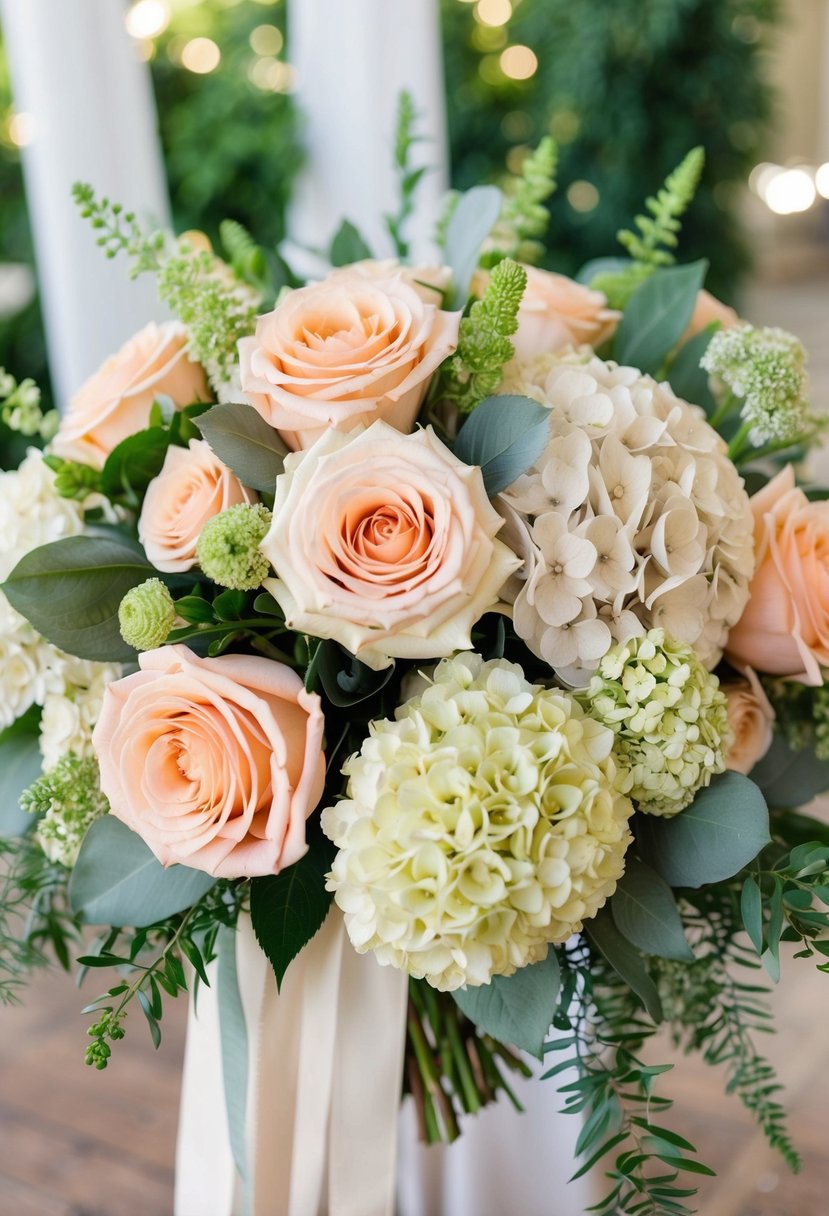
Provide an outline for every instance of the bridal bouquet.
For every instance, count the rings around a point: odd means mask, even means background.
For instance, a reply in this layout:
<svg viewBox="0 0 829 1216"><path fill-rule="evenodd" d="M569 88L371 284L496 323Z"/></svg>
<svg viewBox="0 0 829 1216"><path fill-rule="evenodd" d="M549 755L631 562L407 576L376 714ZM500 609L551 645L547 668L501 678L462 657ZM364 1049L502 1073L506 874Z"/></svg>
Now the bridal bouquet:
<svg viewBox="0 0 829 1216"><path fill-rule="evenodd" d="M220 974L226 1087L232 1091L246 1058L233 961L236 922L247 916L282 988L327 921L404 985L404 1018L383 1033L406 1039L404 1074L390 1082L413 1099L426 1140L454 1139L462 1122L539 1061L569 1111L582 1117L579 1173L601 1164L608 1190L595 1212L684 1212L692 1191L680 1175L711 1173L665 1121L660 1066L642 1052L662 1024L683 1047L727 1068L729 1083L792 1167L797 1165L770 1067L757 1051L754 1031L766 1029L762 971L778 980L783 942L829 970L829 827L797 810L829 785L829 492L799 482L821 427L810 406L803 348L788 332L752 326L704 292L706 263L676 264L679 223L703 166L693 151L621 239L625 256L588 264L575 281L535 267L554 183L555 147L545 140L503 192L487 185L450 198L439 229L440 263L412 264L404 235L417 181L410 110L403 106L397 151L402 203L387 223L398 257L379 261L350 222L334 236L318 279L304 283L232 221L222 226L223 258L200 233L145 233L131 215L79 185L76 199L109 256L125 252L135 272L152 273L175 320L147 326L80 388L47 445L0 478L2 847L2 997L51 949L64 966L113 969L111 987L92 1004L87 1061L104 1069L133 1009L141 1009L157 1045L164 999ZM29 434L53 432L31 385L0 379L4 416Z"/></svg>

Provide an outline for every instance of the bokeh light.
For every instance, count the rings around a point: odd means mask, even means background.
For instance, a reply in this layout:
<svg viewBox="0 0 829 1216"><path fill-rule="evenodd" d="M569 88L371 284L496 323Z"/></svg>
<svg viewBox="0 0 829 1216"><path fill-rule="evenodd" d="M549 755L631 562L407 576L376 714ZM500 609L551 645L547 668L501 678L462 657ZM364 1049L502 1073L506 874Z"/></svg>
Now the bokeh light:
<svg viewBox="0 0 829 1216"><path fill-rule="evenodd" d="M188 70L197 74L207 74L213 71L219 65L221 58L221 52L217 44L211 39L204 37L198 37L188 41L181 50L181 64Z"/></svg>
<svg viewBox="0 0 829 1216"><path fill-rule="evenodd" d="M26 147L32 142L35 132L35 120L32 114L25 112L14 112L8 117L6 125L8 138L12 144L19 148Z"/></svg>
<svg viewBox="0 0 829 1216"><path fill-rule="evenodd" d="M283 48L284 40L282 33L276 26L266 24L255 27L250 35L249 40L251 47L255 53L261 56L277 56Z"/></svg>
<svg viewBox="0 0 829 1216"><path fill-rule="evenodd" d="M815 174L815 184L818 192L822 198L829 199L829 161L818 167Z"/></svg>
<svg viewBox="0 0 829 1216"><path fill-rule="evenodd" d="M528 79L536 72L538 65L538 59L532 49L524 45L518 44L507 47L500 56L500 67L504 74L511 79L520 81Z"/></svg>
<svg viewBox="0 0 829 1216"><path fill-rule="evenodd" d="M598 190L593 183L586 180L575 180L568 188L566 192L567 201L574 210L580 213L588 213L597 207L600 197Z"/></svg>
<svg viewBox="0 0 829 1216"><path fill-rule="evenodd" d="M784 170L772 177L766 188L764 200L769 208L777 214L784 215L807 211L816 199L816 186L812 176L805 168L797 167Z"/></svg>
<svg viewBox="0 0 829 1216"><path fill-rule="evenodd" d="M125 14L125 22L128 33L133 37L139 40L152 39L161 34L168 25L170 18L170 7L166 0L137 0Z"/></svg>
<svg viewBox="0 0 829 1216"><path fill-rule="evenodd" d="M478 21L485 25L497 27L505 25L510 19L512 15L512 7L511 0L478 0L475 16Z"/></svg>

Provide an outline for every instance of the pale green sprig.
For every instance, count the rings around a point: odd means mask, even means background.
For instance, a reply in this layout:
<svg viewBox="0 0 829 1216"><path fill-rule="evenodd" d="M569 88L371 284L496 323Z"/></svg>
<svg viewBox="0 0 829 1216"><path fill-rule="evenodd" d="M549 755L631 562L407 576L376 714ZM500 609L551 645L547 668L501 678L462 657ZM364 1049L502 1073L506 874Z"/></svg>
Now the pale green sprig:
<svg viewBox="0 0 829 1216"><path fill-rule="evenodd" d="M174 626L176 613L171 593L160 579L152 578L129 590L120 602L118 616L121 635L125 642L139 651L148 651L163 645Z"/></svg>
<svg viewBox="0 0 829 1216"><path fill-rule="evenodd" d="M37 816L36 836L48 859L68 868L75 865L84 835L92 822L109 811L108 801L100 788L98 762L93 756L84 758L69 754L61 758L57 764L40 777L21 795L20 806L25 812Z"/></svg>
<svg viewBox="0 0 829 1216"><path fill-rule="evenodd" d="M414 210L414 199L418 185L429 166L413 166L411 154L415 145L423 140L423 136L417 133L418 112L411 94L404 90L399 95L395 133L393 165L398 180L399 198L398 211L394 214L389 213L384 216L386 227L392 239L398 258L405 259L409 254L409 245L403 230Z"/></svg>
<svg viewBox="0 0 829 1216"><path fill-rule="evenodd" d="M797 338L781 329L744 325L734 328L720 330L714 334L701 361L702 368L720 379L734 396L742 400L741 415L755 445L785 441L795 442L809 425L808 386L805 349Z"/></svg>
<svg viewBox="0 0 829 1216"><path fill-rule="evenodd" d="M72 196L80 211L81 217L89 220L92 227L97 233L97 242L108 258L113 258L122 251L131 259L130 277L134 278L147 271L158 271L170 236L159 229L147 232L142 229L133 212L125 211L121 204L111 202L107 197L97 199L94 189L89 183L76 182L72 189Z"/></svg>
<svg viewBox="0 0 829 1216"><path fill-rule="evenodd" d="M501 254L531 263L537 262L544 249L538 238L544 237L551 213L544 203L555 191L558 160L558 147L553 137L545 136L536 148L523 159L520 173L513 175L506 186L502 212L493 234L493 244Z"/></svg>
<svg viewBox="0 0 829 1216"><path fill-rule="evenodd" d="M577 695L591 716L611 728L616 736L614 751L620 771L619 788L646 812L669 817L689 805L698 789L708 785L712 776L723 771L729 734L726 699L716 676L707 671L692 649L667 637L662 629L654 629L608 651L587 688Z"/></svg>
<svg viewBox="0 0 829 1216"><path fill-rule="evenodd" d="M260 587L270 568L268 560L259 548L271 524L271 512L261 504L248 505L243 503L230 507L206 523L197 544L197 560L205 575L222 587L240 590L251 590Z"/></svg>
<svg viewBox="0 0 829 1216"><path fill-rule="evenodd" d="M3 368L0 368L0 419L11 430L28 437L38 436L47 442L53 437L57 429L59 418L55 409L44 413L41 406L41 395L39 387L30 378L19 382Z"/></svg>
<svg viewBox="0 0 829 1216"><path fill-rule="evenodd" d="M504 365L514 356L514 347L509 337L517 330L517 316L527 281L527 270L510 259L505 259L493 269L482 298L472 305L469 316L461 320L457 353L446 364L442 398L454 403L462 413L467 413L498 388L502 379Z"/></svg>

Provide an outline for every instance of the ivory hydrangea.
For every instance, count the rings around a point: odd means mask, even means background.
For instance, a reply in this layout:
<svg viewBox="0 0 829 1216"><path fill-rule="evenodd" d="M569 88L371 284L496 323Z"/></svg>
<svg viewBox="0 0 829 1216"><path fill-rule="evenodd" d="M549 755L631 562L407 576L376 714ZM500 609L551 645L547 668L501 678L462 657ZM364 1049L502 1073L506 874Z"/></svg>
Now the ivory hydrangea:
<svg viewBox="0 0 829 1216"><path fill-rule="evenodd" d="M716 665L729 630L745 608L754 564L752 514L742 480L727 456L725 445L697 408L677 398L668 385L584 352L572 352L508 366L501 391L526 394L551 408L550 439L540 459L501 496L498 504L508 523L502 537L525 558L521 577L513 579L506 593L514 602L515 629L534 653L549 663L568 684L581 684L611 646L659 626L695 649L709 669Z"/></svg>
<svg viewBox="0 0 829 1216"><path fill-rule="evenodd" d="M676 643L658 628L609 651L600 661L598 671L580 698L588 712L616 732L615 754L619 765L618 786L638 804L640 810L665 817L673 816L690 804L699 789L708 785L713 775L724 772L730 736L726 699L716 676L706 670L690 647Z"/></svg>
<svg viewBox="0 0 829 1216"><path fill-rule="evenodd" d="M375 721L361 749L343 768L348 780L347 797L322 813L323 829L339 848L328 879L355 950L375 952L380 963L400 968L444 991L483 983L546 957L549 943L564 941L603 906L623 872L632 804L616 789L612 730L589 717L569 693L528 683L520 667L500 659L484 663L480 656L467 654L440 662L423 690L398 708L396 719Z"/></svg>

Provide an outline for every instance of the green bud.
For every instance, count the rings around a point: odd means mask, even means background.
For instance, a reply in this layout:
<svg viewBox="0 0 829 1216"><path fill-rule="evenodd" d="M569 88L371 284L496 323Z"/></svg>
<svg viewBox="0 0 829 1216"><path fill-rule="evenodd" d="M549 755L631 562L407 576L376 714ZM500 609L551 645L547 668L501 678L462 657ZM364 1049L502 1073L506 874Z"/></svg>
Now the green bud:
<svg viewBox="0 0 829 1216"><path fill-rule="evenodd" d="M238 504L217 515L206 524L199 539L196 552L199 565L206 576L222 587L240 590L251 590L260 587L270 568L269 562L259 547L271 524L271 512L261 504Z"/></svg>
<svg viewBox="0 0 829 1216"><path fill-rule="evenodd" d="M175 607L170 592L160 579L152 578L127 592L119 607L119 624L122 637L127 644L140 651L152 650L162 645L166 640L174 624L176 616Z"/></svg>
<svg viewBox="0 0 829 1216"><path fill-rule="evenodd" d="M97 470L88 465L72 461L62 460L53 456L46 456L46 462L55 472L55 490L62 497L69 499L83 500L100 489L100 475Z"/></svg>

